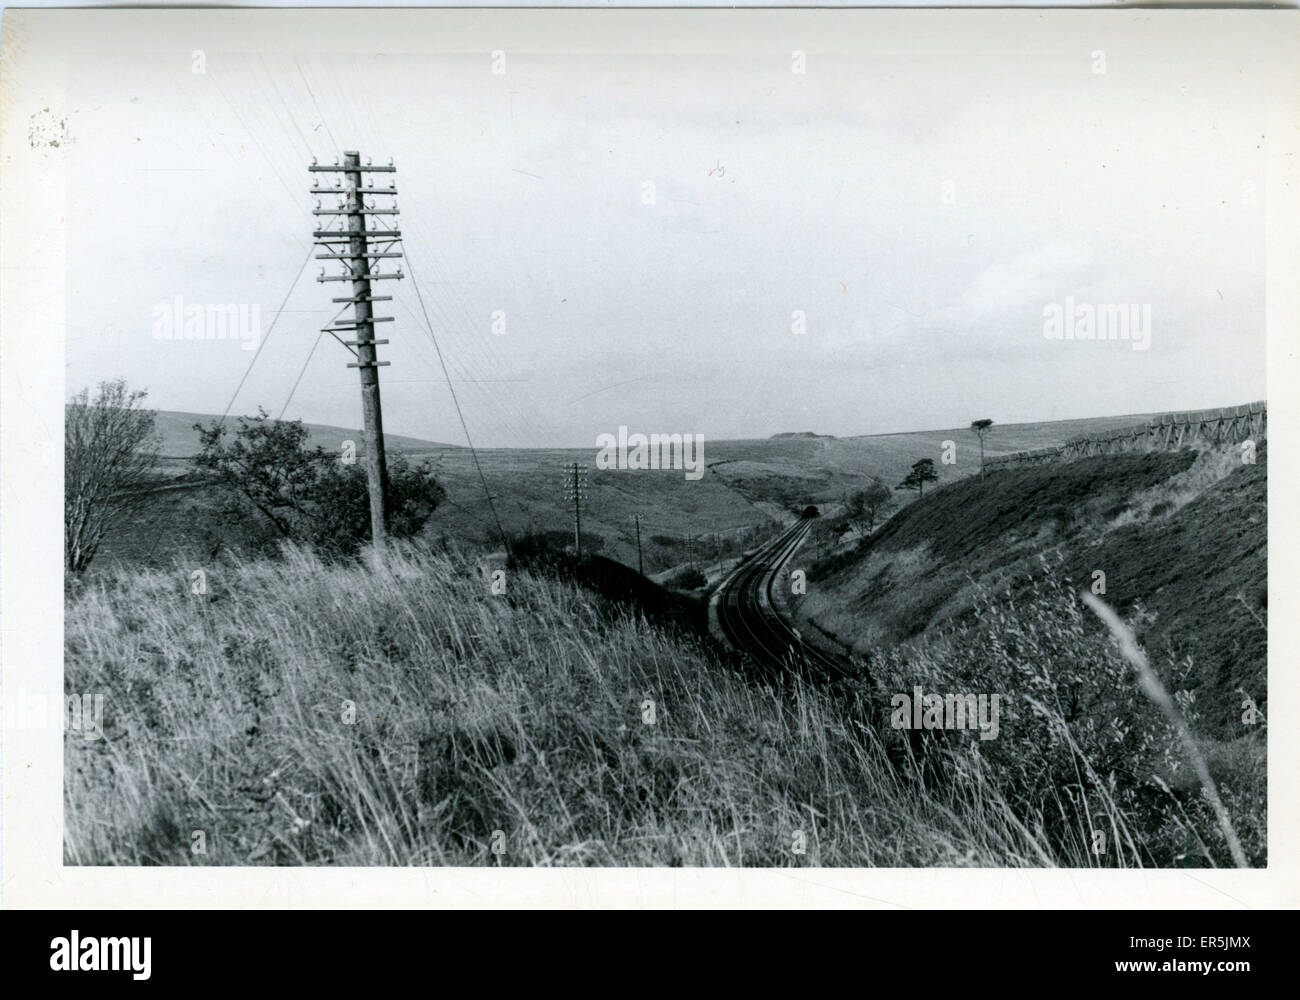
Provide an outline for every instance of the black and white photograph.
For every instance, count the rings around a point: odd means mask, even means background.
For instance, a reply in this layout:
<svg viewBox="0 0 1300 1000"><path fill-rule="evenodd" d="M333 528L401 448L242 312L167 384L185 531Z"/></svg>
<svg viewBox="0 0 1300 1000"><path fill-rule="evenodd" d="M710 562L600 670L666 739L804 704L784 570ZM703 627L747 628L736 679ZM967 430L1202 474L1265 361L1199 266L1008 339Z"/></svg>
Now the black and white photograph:
<svg viewBox="0 0 1300 1000"><path fill-rule="evenodd" d="M5 730L51 747L38 773L6 742L6 840L39 835L55 871L238 869L823 869L1138 870L1269 869L1270 775L1294 765L1294 745L1270 761L1271 690L1294 681L1286 645L1270 644L1270 573L1295 564L1269 540L1270 385L1294 374L1293 282L1297 124L1294 11L442 10L6 11L4 37ZM16 817L11 791L45 810ZM1276 596L1295 619L1294 578Z"/></svg>

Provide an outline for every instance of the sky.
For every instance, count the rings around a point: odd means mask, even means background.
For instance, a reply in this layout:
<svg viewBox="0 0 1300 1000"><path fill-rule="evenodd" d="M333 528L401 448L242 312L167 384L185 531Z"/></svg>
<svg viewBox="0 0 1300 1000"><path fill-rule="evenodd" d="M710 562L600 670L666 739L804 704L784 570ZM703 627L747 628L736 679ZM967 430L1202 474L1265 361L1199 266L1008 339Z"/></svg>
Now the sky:
<svg viewBox="0 0 1300 1000"><path fill-rule="evenodd" d="M360 424L360 394L347 350L320 332L347 285L315 281L338 266L311 259L312 157L330 164L344 148L395 166L405 279L384 282L382 389L386 431L465 444L451 388L476 446L587 447L617 428L730 440L798 430L847 435L961 426L984 416L1002 423L1215 407L1265 398L1264 126L1268 79L1250 48L1209 22L1181 38L1021 18L1011 30L943 32L907 20L825 22L802 38L784 21L710 23L626 20L582 36L513 34L485 16L332 30L205 33L204 22L156 21L79 52L67 68L67 392L120 375L164 410L276 414L351 427ZM255 353L230 340L158 340L155 307L183 303L258 305L262 349ZM1150 343L1049 339L1044 311L1127 303L1150 310Z"/></svg>

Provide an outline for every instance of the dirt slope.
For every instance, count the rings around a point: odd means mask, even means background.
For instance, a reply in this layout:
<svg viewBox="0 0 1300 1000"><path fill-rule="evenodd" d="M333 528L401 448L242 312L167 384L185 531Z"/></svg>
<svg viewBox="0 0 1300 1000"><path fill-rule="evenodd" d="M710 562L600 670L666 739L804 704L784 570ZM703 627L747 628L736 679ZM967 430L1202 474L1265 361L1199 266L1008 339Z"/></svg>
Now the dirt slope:
<svg viewBox="0 0 1300 1000"><path fill-rule="evenodd" d="M1064 464L1002 471L953 483L904 508L871 537L849 548L806 553L810 584L798 614L859 652L917 639L965 619L982 589L1017 597L1036 575L1052 571L1081 591L1104 578L1106 599L1127 614L1145 608L1139 636L1174 688L1198 692L1197 709L1208 731L1228 731L1240 713L1241 687L1262 706L1265 700L1267 571L1267 448L1261 445L1255 465L1241 463L1239 449L1109 456Z"/></svg>

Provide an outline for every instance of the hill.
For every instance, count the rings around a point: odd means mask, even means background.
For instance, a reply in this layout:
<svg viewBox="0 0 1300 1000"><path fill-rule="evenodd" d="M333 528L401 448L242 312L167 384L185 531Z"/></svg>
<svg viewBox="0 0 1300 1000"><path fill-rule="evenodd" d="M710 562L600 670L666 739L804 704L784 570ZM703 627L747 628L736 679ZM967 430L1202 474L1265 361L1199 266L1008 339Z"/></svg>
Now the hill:
<svg viewBox="0 0 1300 1000"><path fill-rule="evenodd" d="M396 547L382 572L362 562L326 564L300 550L275 560L218 559L208 567L206 594L194 595L182 573L145 569L110 571L73 589L66 608L65 681L70 691L120 691L94 732L68 728L64 735L64 863L71 865L214 865L1045 866L1222 865L1224 845L1196 787L1140 795L1124 770L1118 784L1097 784L1083 800L1070 789L1081 760L1058 752L1007 713L1002 738L985 744L969 732L925 751L923 771L889 732L873 730L865 700L803 685L757 686L680 628L659 626L571 581L506 569L504 593L492 591L493 561ZM1167 766L1168 739L1129 710L1133 701L1114 648L1052 623L1053 597L1040 594L998 625L1010 635L1048 620L1043 641L1104 679L1117 716L1137 734L1142 768ZM1254 864L1264 863L1262 824L1223 788ZM1115 756L1083 724L1075 728L1085 768L1114 768ZM1094 852L1093 824L1127 832L1104 853ZM1013 663L1032 670L1035 650Z"/></svg>
<svg viewBox="0 0 1300 1000"><path fill-rule="evenodd" d="M1223 866L1232 856L1176 732L1137 692L1130 668L1107 632L1085 615L1076 594L1104 571L1107 598L1133 619L1154 664L1189 720L1249 863L1266 864L1266 725L1244 726L1239 709L1244 694L1266 709L1266 447L1245 467L1236 449L1121 455L974 475L967 447L937 489L902 509L871 537L844 545L833 510L816 524L820 550L805 551L810 593L789 600L808 625L857 648L863 670L833 689L755 683L701 637L701 595L672 594L629 570L626 514L643 513L650 558L687 559L679 536L655 536L656 519L747 535L772 530L787 501L833 499L844 485L913 460L957 431L852 439L800 438L710 443L705 477L591 471L585 549L605 551L570 573L512 560L485 545L479 473L468 450L425 445L454 497L433 531L450 536L442 546L397 545L383 571L362 560L327 564L299 549L271 559L197 545L210 540L216 495L193 482L159 494L157 510L125 536L137 549L68 584L64 671L71 690L124 690L99 739L65 736L65 861L70 864L482 864ZM558 467L590 452L485 450L478 461L504 522L560 525L538 541L562 558L567 517ZM991 731L903 731L886 722L891 691L991 692L1003 705ZM1080 432L1074 424L1007 437L1011 451ZM194 829L208 831L208 855L189 851ZM206 594L189 590L194 565L205 567ZM1097 832L1123 831L1098 855Z"/></svg>
<svg viewBox="0 0 1300 1000"><path fill-rule="evenodd" d="M711 445L709 468L724 478L730 486L758 502L785 509L804 503L833 506L847 491L858 489L871 477L880 477L890 488L900 482L918 458L934 459L941 484L979 472L979 441L968 427L845 437L799 432L786 433L763 440L721 441ZM1076 436L1114 430L1146 422L1150 415L1123 415L1048 422L995 425L986 435L985 454L989 457L1062 444Z"/></svg>
<svg viewBox="0 0 1300 1000"><path fill-rule="evenodd" d="M1238 448L1107 456L1060 464L1001 470L935 490L897 514L871 536L847 547L825 539L820 550L805 552L811 584L798 614L860 653L927 638L969 620L985 593L1003 594L1014 600L1047 571L1075 590L1091 589L1104 573L1105 599L1128 615L1142 609L1141 639L1169 676L1171 689L1195 692L1205 731L1221 736L1239 735L1240 687L1262 706L1266 694L1267 525L1267 445L1259 447L1256 464L1242 464Z"/></svg>
<svg viewBox="0 0 1300 1000"><path fill-rule="evenodd" d="M218 415L176 411L156 410L155 428L160 438L160 457L172 460L185 460L196 454L199 449L199 434L193 429L196 423L209 425L218 419ZM307 423L308 447L322 446L326 451L339 451L344 440L362 441L361 428L345 428L330 425ZM444 449L457 447L406 436L385 433L385 445L387 449L407 453ZM239 415L232 415L226 419L233 430Z"/></svg>
<svg viewBox="0 0 1300 1000"><path fill-rule="evenodd" d="M587 498L581 517L589 548L632 567L638 565L635 516L640 516L643 560L648 573L662 573L688 562L715 562L752 546L788 520L791 511L810 503L832 510L843 494L878 476L894 486L919 457L935 458L942 483L978 472L978 443L967 427L943 430L838 438L803 432L766 439L705 441L705 474L698 480L687 480L680 470L629 471L595 469L595 449L479 449L477 455L465 448L394 434L386 435L387 446L415 460L427 459L435 468L448 496L426 529L430 536L498 546L497 518L507 533L573 531L573 512L565 491L564 469L576 461L586 466ZM213 513L221 501L211 488L179 479L141 523L127 527L106 539L100 558L109 561L169 563L176 553L186 550L199 559L220 540L237 547L243 542L238 525L215 527ZM986 439L986 452L992 455L1063 443L1072 436L1125 426L1144 417L1107 417L1081 420L995 426ZM214 415L160 411L157 420L163 443L159 472L171 477L182 477L199 442L192 425L214 421ZM361 442L358 429L309 424L310 443L335 451L346 438ZM954 465L939 462L946 441L956 443Z"/></svg>

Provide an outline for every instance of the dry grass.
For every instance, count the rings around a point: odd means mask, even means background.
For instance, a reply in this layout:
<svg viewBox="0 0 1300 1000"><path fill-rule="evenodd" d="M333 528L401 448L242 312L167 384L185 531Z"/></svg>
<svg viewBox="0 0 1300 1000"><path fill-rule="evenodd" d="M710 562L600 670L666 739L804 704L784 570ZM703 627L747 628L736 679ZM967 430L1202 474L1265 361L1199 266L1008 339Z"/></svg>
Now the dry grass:
<svg viewBox="0 0 1300 1000"><path fill-rule="evenodd" d="M1140 492L1130 498L1124 510L1106 524L1103 530L1111 531L1124 526L1149 520L1153 517L1175 513L1242 468L1241 447L1236 445L1218 445L1199 451L1193 464L1185 470L1172 476L1165 482Z"/></svg>
<svg viewBox="0 0 1300 1000"><path fill-rule="evenodd" d="M1076 859L1100 846L1104 851L1092 861L1100 865L1176 867L1266 863L1266 723L1243 727L1237 741L1196 741L1191 726L1199 720L1194 692L1180 690L1170 697L1133 633L1151 624L1141 608L1128 624L1109 611L1106 626L1127 638L1117 647L1108 631L1085 619L1083 603L1044 559L1041 573L1028 595L1009 601L980 588L973 624L880 654L873 661L873 674L880 691L905 691L915 683L930 691L983 691L1003 694L1002 734L978 748L978 762L960 761L961 742L951 733L935 733L921 757L944 781L996 781L999 793L1040 840ZM1164 677L1186 676L1192 664L1161 663ZM1136 697L1156 689L1164 693L1163 699ZM1205 757L1214 757L1213 778Z"/></svg>
<svg viewBox="0 0 1300 1000"><path fill-rule="evenodd" d="M1006 718L1002 739L983 743L966 733L916 750L868 722L872 692L845 697L803 687L763 688L722 666L710 649L555 580L515 573L502 596L490 593L490 568L470 557L402 551L379 573L360 564L326 565L296 550L277 560L207 566L208 594L191 595L189 569L120 571L97 577L68 599L65 690L105 694L104 740L88 741L71 731L66 741L65 857L68 864L625 865L1015 866L1148 864L1163 858L1170 835L1205 848L1187 863L1219 863L1214 824L1171 791L1187 819L1152 818L1114 787L1087 719L1048 718L1035 731L1054 767L1068 758L1080 774L1078 797L1062 786L1043 798L1039 778L1006 763L1024 752ZM892 662L912 679L946 670L961 676L959 643ZM1010 636L1075 626L1048 605L1026 617L1013 609L991 626ZM1115 833L1109 853L1093 854L1092 830L1099 825ZM1003 659L1041 674L1031 648ZM1086 653L1122 666L1116 650L1098 641ZM1040 650L1061 640L1050 633L1039 638ZM193 852L199 830L207 853Z"/></svg>
<svg viewBox="0 0 1300 1000"><path fill-rule="evenodd" d="M1178 734L1206 798L1213 809L1222 834L1236 866L1244 869L1249 866L1231 820L1223 804L1215 782L1184 715L1150 666L1145 653L1140 647L1131 629L1106 603L1090 593L1084 592L1081 596L1086 605L1100 617L1115 638L1122 654L1135 670L1139 687L1151 702L1158 707Z"/></svg>

